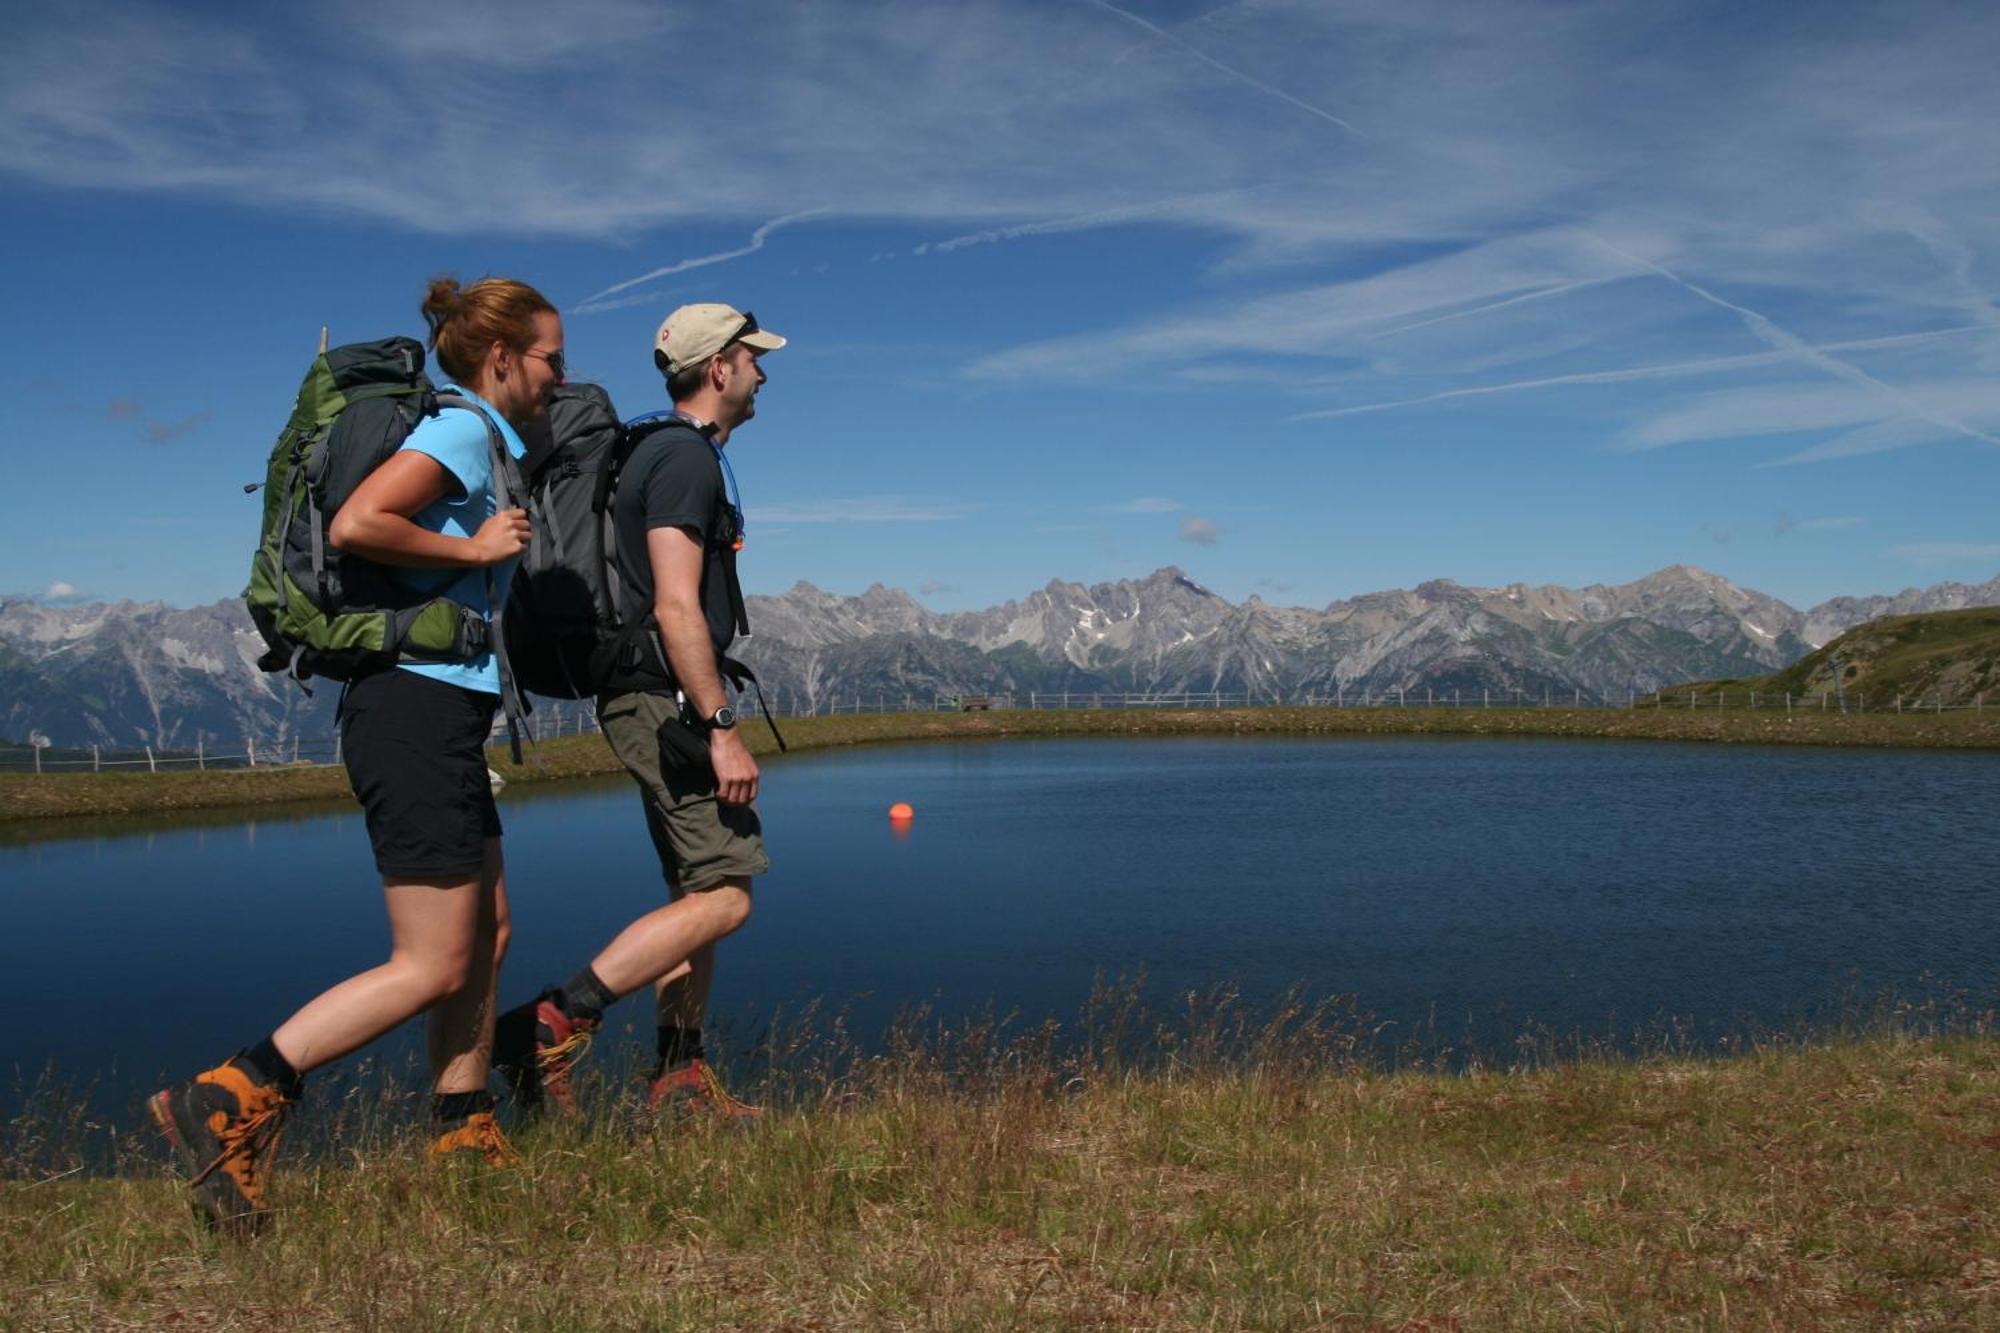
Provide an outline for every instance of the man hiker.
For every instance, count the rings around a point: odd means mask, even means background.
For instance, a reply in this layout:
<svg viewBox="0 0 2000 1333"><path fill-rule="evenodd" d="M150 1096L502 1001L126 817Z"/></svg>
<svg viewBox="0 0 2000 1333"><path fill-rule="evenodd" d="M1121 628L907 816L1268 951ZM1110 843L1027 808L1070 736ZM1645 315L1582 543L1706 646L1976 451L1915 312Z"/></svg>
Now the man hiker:
<svg viewBox="0 0 2000 1333"><path fill-rule="evenodd" d="M636 782L671 901L632 922L567 983L500 1017L495 1059L524 1105L546 1098L568 1113L576 1110L570 1074L612 1002L651 983L656 988L658 1058L649 1085L649 1106L682 1105L748 1124L762 1112L729 1095L705 1060L702 1029L719 940L742 926L750 914L752 878L768 868L755 801L760 772L741 737L722 677L738 671L725 655L736 635L747 631L735 566L744 523L721 450L752 416L765 375L759 359L787 342L728 304L683 305L659 327L653 353L675 408L665 424L640 436L620 475L613 503L616 572L624 591L623 618L632 628L597 700L602 733Z"/></svg>

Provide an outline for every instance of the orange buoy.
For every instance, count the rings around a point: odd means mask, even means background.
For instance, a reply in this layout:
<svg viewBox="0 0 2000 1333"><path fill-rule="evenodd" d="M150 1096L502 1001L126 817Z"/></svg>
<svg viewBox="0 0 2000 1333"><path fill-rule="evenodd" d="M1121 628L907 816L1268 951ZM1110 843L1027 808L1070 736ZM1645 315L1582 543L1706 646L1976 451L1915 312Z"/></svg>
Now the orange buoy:
<svg viewBox="0 0 2000 1333"><path fill-rule="evenodd" d="M902 822L911 820L914 816L914 809L906 802L896 802L889 808L888 815L892 821Z"/></svg>

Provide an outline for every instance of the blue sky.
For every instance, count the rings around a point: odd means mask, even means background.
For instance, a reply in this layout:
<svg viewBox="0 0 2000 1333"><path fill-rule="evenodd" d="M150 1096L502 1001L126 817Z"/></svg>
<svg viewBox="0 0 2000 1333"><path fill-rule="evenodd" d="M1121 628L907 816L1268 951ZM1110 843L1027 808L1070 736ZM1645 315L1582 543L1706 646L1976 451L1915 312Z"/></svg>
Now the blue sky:
<svg viewBox="0 0 2000 1333"><path fill-rule="evenodd" d="M1473 584L1621 582L1680 561L1800 604L2000 571L2000 310L1994 300L2000 221L2000 10L1978 5L1030 2L691 5L619 0L250 7L91 2L11 9L9 77L0 87L0 272L11 313L0 370L8 522L0 525L0 591L197 603L237 593L255 536L254 480L324 324L337 342L419 330L418 293L433 273L519 275L563 307L572 363L632 414L664 405L649 359L652 329L679 302L727 299L793 339L731 454L749 512L748 588L904 586L938 609L986 605L1059 578L1097 582L1178 564L1225 595L1304 605L1442 576Z"/></svg>

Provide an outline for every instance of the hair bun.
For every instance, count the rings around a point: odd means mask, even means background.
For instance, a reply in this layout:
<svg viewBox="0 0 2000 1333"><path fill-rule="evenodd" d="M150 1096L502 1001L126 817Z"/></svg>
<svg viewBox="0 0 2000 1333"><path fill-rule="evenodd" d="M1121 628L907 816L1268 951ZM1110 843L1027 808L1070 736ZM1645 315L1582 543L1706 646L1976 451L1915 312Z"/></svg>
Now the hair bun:
<svg viewBox="0 0 2000 1333"><path fill-rule="evenodd" d="M452 276L441 276L430 281L420 310L427 324L434 347L442 326L462 308L464 298L458 281Z"/></svg>

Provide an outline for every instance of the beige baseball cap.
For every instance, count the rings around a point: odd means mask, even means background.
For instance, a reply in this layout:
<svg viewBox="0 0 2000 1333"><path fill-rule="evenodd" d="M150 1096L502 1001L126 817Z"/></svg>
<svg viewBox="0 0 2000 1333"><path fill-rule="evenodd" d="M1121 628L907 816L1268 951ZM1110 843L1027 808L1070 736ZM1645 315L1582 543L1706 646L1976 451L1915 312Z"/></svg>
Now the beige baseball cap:
<svg viewBox="0 0 2000 1333"><path fill-rule="evenodd" d="M655 363L669 376L698 363L739 341L762 353L784 347L787 339L759 327L754 315L720 303L687 304L675 310L661 325L655 339Z"/></svg>

